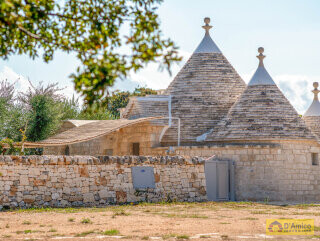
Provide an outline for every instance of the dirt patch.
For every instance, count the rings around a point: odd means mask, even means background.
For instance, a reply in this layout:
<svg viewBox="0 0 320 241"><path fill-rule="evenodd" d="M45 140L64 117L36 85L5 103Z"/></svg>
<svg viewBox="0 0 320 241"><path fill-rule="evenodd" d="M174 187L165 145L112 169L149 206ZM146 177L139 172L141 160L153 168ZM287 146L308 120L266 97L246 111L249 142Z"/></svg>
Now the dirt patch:
<svg viewBox="0 0 320 241"><path fill-rule="evenodd" d="M314 238L320 237L320 214L320 205L309 205L281 206L242 202L227 202L223 203L207 202L202 203L144 204L137 205L111 206L103 208L91 208L35 209L0 212L0 240L80 240L115 240L119 239L128 240L239 240L253 240L276 239L290 240L295 239L308 240L312 237L291 236L283 237L265 236L265 224L267 218L311 218L315 220L316 229Z"/></svg>

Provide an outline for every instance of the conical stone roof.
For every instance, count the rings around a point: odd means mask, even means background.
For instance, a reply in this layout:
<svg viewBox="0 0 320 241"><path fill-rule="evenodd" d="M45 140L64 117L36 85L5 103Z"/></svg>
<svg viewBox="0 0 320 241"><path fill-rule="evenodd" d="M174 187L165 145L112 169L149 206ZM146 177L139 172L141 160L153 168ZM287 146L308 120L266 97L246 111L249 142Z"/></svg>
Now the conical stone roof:
<svg viewBox="0 0 320 241"><path fill-rule="evenodd" d="M315 140L315 137L307 127L294 108L286 98L274 82L266 70L263 64L264 55L263 54L263 48L259 48L259 66L249 83L246 89L229 111L226 117L213 129L208 133L205 134L205 141L248 141L271 140Z"/></svg>
<svg viewBox="0 0 320 241"><path fill-rule="evenodd" d="M316 136L320 139L320 104L318 95L320 91L319 89L318 91L319 84L318 82L314 82L313 85L314 86L314 90L312 91L314 94L314 98L312 103L304 115L303 118L306 124Z"/></svg>
<svg viewBox="0 0 320 241"><path fill-rule="evenodd" d="M209 31L210 27L210 18L205 18L205 35L203 39L192 55L168 87L166 93L172 96L172 101L171 112L173 117L180 118L181 122L181 144L191 144L196 142L196 137L209 130L215 126L227 113L230 108L244 90L246 86L245 82L241 78L219 49L210 36ZM171 127L164 136L162 142L168 144L176 141L177 137L177 129Z"/></svg>
<svg viewBox="0 0 320 241"><path fill-rule="evenodd" d="M305 116L319 116L320 118L320 104L318 95L320 91L319 89L318 91L319 83L317 82L315 82L313 83L314 89L312 92L314 93L314 98L312 103L304 115Z"/></svg>

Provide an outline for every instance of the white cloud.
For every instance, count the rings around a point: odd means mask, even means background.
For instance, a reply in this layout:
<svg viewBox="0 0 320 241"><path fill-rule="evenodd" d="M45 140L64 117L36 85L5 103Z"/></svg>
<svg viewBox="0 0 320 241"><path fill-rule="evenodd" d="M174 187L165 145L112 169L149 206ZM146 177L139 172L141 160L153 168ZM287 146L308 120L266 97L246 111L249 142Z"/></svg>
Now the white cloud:
<svg viewBox="0 0 320 241"><path fill-rule="evenodd" d="M15 86L16 94L19 92L24 92L28 90L30 86L31 87L27 77L26 77L15 72L14 70L7 66L4 66L0 72L0 81L5 80L6 80L10 83L15 83ZM74 94L77 98L80 95L75 92L72 82L70 80L70 84L64 85L60 85L59 87L64 89L59 92L63 95L71 99ZM37 82L31 80L32 84L36 86ZM45 84L48 82L44 83Z"/></svg>
<svg viewBox="0 0 320 241"><path fill-rule="evenodd" d="M0 81L5 80L6 80L10 83L15 83L15 87L17 91L23 91L27 90L30 86L28 79L23 76L18 74L11 69L10 67L6 66L4 66L2 70L0 72Z"/></svg>
<svg viewBox="0 0 320 241"><path fill-rule="evenodd" d="M74 96L80 100L80 104L82 104L82 101L80 97L79 99L80 95L80 94L75 91L73 83L71 83L69 84L61 87L63 88L64 88L64 89L60 91L60 93L70 99Z"/></svg>
<svg viewBox="0 0 320 241"><path fill-rule="evenodd" d="M273 78L279 87L292 104L300 114L304 114L307 109L310 105L313 99L312 89L313 89L312 83L320 80L320 76L292 75L285 74L281 75L277 75Z"/></svg>

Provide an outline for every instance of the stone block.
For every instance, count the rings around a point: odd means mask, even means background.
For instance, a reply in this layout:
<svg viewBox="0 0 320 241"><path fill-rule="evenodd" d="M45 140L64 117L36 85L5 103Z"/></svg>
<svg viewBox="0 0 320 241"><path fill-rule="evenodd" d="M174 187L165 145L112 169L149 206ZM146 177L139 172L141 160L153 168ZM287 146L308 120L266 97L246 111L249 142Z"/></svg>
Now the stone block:
<svg viewBox="0 0 320 241"><path fill-rule="evenodd" d="M25 195L23 199L24 203L29 204L33 204L35 201L35 196L31 195Z"/></svg>
<svg viewBox="0 0 320 241"><path fill-rule="evenodd" d="M29 181L28 176L24 175L21 175L20 178L20 185L23 186L28 186L29 185Z"/></svg>
<svg viewBox="0 0 320 241"><path fill-rule="evenodd" d="M51 196L52 199L54 200L59 199L60 196L59 193L53 193Z"/></svg>
<svg viewBox="0 0 320 241"><path fill-rule="evenodd" d="M106 189L102 190L101 190L98 192L101 199L105 199L106 200L109 196L110 198L110 192L109 194L108 190L104 190Z"/></svg>
<svg viewBox="0 0 320 241"><path fill-rule="evenodd" d="M123 191L116 191L116 198L117 202L121 203L126 202L127 202L127 193Z"/></svg>
<svg viewBox="0 0 320 241"><path fill-rule="evenodd" d="M86 203L94 203L95 201L94 194L92 193L85 193L83 196L83 202Z"/></svg>

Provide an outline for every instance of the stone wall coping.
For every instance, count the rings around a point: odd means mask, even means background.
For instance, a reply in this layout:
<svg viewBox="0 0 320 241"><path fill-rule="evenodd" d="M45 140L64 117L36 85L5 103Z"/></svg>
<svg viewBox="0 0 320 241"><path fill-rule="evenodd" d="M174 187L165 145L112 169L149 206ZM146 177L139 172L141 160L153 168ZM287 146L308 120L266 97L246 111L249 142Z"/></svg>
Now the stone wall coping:
<svg viewBox="0 0 320 241"><path fill-rule="evenodd" d="M19 164L26 165L104 165L109 164L132 165L140 165L144 164L157 165L168 165L172 164L185 165L200 165L204 164L205 159L201 157L194 157L190 158L181 156L96 156L98 157L90 156L61 156L47 155L39 156L35 155L27 156L16 156L0 155L0 165L7 164L15 165Z"/></svg>
<svg viewBox="0 0 320 241"><path fill-rule="evenodd" d="M314 141L302 140L271 140L267 142L250 141L218 142L205 143L201 142L197 143L198 144L192 143L186 143L188 144L183 143L179 146L175 146L173 145L169 147L176 149L174 150L187 149L200 149L221 148L231 148L235 149L252 148L279 148L283 146L283 145L292 144L299 144L297 145L303 144L315 146L319 146L320 148L320 138L318 142ZM164 146L160 147L153 147L153 149L164 150L168 150L169 146Z"/></svg>
<svg viewBox="0 0 320 241"><path fill-rule="evenodd" d="M190 145L172 146L172 148L177 149L199 149L222 148L220 147L229 148L242 148L240 149L247 148L277 148L281 147L281 144L279 143L254 143L246 142L240 143L241 142L237 143L211 143L213 144L207 143L204 145L201 143L198 144L200 145L194 145L196 144ZM167 146L165 147L153 147L153 149L161 149L166 150L170 147Z"/></svg>

